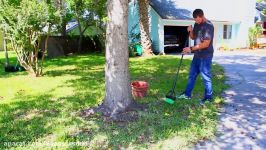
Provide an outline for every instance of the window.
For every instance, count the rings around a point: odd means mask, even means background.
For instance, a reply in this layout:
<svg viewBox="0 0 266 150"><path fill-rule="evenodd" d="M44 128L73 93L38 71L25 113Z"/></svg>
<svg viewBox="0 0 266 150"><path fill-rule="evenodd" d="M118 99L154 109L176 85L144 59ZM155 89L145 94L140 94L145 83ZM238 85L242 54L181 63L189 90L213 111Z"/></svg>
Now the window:
<svg viewBox="0 0 266 150"><path fill-rule="evenodd" d="M226 39L231 39L232 37L232 25L224 25L223 32L223 38Z"/></svg>

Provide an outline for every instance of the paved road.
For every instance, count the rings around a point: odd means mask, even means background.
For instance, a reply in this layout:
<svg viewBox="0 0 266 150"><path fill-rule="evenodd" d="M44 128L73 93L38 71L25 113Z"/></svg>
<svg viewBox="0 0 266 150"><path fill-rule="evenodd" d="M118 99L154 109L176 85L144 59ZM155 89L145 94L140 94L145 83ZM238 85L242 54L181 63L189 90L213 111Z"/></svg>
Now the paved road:
<svg viewBox="0 0 266 150"><path fill-rule="evenodd" d="M214 150L218 149L225 150L262 150L262 149L266 150L266 55L252 52L230 52L220 53L220 52L215 54L214 61L221 65L225 68L226 76L228 77L227 82L232 87L225 91L224 96L226 103L225 107L221 110L217 136L211 141L202 141L195 146L195 149L205 149Z"/></svg>

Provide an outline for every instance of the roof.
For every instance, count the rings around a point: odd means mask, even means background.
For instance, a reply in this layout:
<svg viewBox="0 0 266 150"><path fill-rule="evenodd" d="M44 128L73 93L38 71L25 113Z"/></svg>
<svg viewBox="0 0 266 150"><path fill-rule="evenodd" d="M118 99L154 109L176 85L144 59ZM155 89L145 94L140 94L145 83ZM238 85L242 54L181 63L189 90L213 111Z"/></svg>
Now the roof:
<svg viewBox="0 0 266 150"><path fill-rule="evenodd" d="M150 4L153 8L161 17L161 18L165 19L182 20L192 20L192 11L188 9L179 6L179 5L178 1L173 1L163 0L165 1L159 0L151 0L150 3Z"/></svg>
<svg viewBox="0 0 266 150"><path fill-rule="evenodd" d="M69 21L66 26L66 31L68 32L77 27L78 25L77 21L73 20L71 21Z"/></svg>
<svg viewBox="0 0 266 150"><path fill-rule="evenodd" d="M236 21L238 22L242 20L246 17L255 16L255 8L256 2L253 0L150 0L150 4L153 9L160 15L162 19L181 20L189 20L193 19L192 17L192 13L195 9L199 8L203 10L205 15L207 19L215 21L231 21L235 22ZM253 12L254 10L254 15L252 14Z"/></svg>
<svg viewBox="0 0 266 150"><path fill-rule="evenodd" d="M256 9L259 11L263 11L261 10L266 9L266 2L264 1L260 2L256 2Z"/></svg>

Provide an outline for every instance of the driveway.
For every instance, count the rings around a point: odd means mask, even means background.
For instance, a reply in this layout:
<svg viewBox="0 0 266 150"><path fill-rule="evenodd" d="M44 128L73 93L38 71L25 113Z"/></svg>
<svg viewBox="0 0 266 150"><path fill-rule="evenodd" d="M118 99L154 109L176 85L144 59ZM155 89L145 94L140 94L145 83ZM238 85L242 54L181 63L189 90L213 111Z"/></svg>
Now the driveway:
<svg viewBox="0 0 266 150"><path fill-rule="evenodd" d="M230 88L224 92L224 96L226 104L220 112L220 118L217 135L212 141L203 141L196 144L195 149L205 149L214 150L218 149L225 150L259 150L266 149L266 54L266 50L262 53L253 51L243 52L245 51L223 52L216 52L215 54L214 61L224 67L227 78L228 77L226 82L230 85Z"/></svg>

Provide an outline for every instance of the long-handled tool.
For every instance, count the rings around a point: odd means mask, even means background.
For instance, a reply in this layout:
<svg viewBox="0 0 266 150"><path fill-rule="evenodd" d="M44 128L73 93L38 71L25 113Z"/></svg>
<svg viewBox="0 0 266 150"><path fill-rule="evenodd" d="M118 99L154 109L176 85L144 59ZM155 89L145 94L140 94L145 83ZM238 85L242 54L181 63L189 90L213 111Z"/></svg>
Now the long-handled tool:
<svg viewBox="0 0 266 150"><path fill-rule="evenodd" d="M167 103L172 104L173 104L176 99L176 93L175 91L176 85L178 78L179 72L183 59L184 54L183 53L179 62L178 69L174 82L172 88L166 95L166 97L164 101Z"/></svg>
<svg viewBox="0 0 266 150"><path fill-rule="evenodd" d="M184 55L182 52L181 58L179 62L177 73L175 78L174 81L172 88L166 95L165 99L164 100L166 103L173 104L176 99L176 93L175 91L176 85L178 78L179 73L183 59ZM188 37L186 41L185 46L189 45L188 44L189 37ZM189 35L189 33L187 34Z"/></svg>

